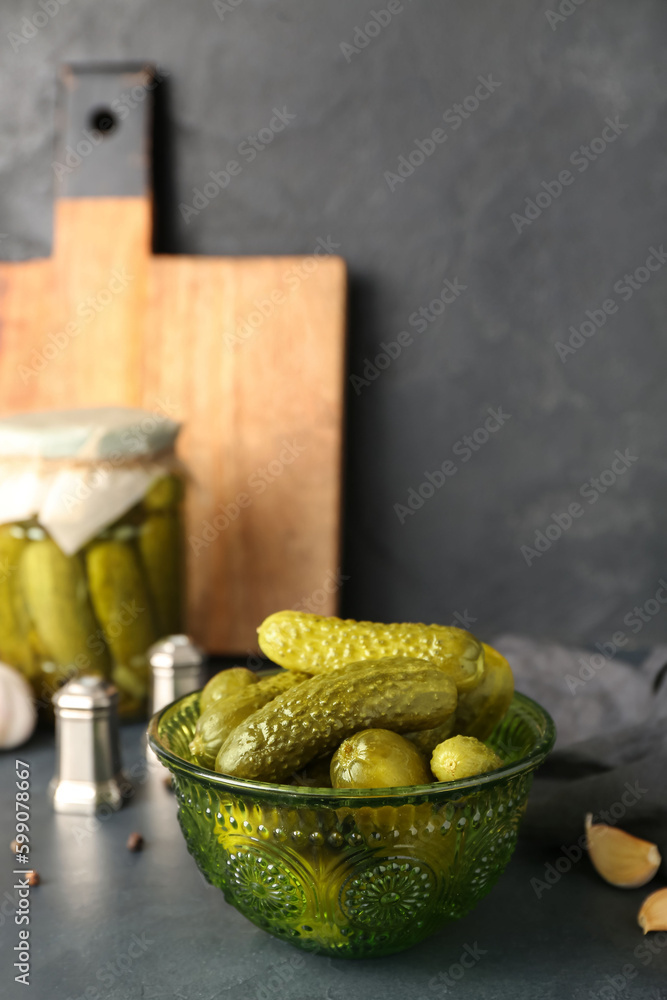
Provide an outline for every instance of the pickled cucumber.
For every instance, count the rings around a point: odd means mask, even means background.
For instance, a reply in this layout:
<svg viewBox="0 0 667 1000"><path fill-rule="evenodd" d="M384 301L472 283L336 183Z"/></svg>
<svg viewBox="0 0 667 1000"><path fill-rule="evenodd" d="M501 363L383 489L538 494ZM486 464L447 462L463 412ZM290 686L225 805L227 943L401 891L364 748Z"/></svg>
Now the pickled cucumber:
<svg viewBox="0 0 667 1000"><path fill-rule="evenodd" d="M98 539L113 537L122 540L127 540L127 538L135 537L140 526L146 518L146 511L141 502L134 505L123 513L121 517L114 522L106 529L99 533Z"/></svg>
<svg viewBox="0 0 667 1000"><path fill-rule="evenodd" d="M3 524L0 528L0 659L20 669L28 679L33 679L38 670L38 664L28 637L30 628L25 600L20 584L19 573L20 559L28 543L27 539L18 535L15 528Z"/></svg>
<svg viewBox="0 0 667 1000"><path fill-rule="evenodd" d="M330 775L333 788L379 788L428 784L433 780L424 759L414 744L395 732L384 729L365 729L345 739L334 754L331 763Z"/></svg>
<svg viewBox="0 0 667 1000"><path fill-rule="evenodd" d="M454 681L459 691L470 690L480 682L485 667L482 645L467 631L451 627L417 624L383 624L345 620L296 611L282 611L266 618L258 630L260 649L272 660L287 669L316 674L321 674L338 665L391 656L402 656L425 659L442 668Z"/></svg>
<svg viewBox="0 0 667 1000"><path fill-rule="evenodd" d="M240 667L230 668L214 675L208 682L203 689L200 696L200 710L202 714L216 701L238 693L245 688L258 682L259 678L253 671Z"/></svg>
<svg viewBox="0 0 667 1000"><path fill-rule="evenodd" d="M120 663L112 668L112 680L125 697L135 703L135 708L139 708L144 698L149 684L148 667L129 667Z"/></svg>
<svg viewBox="0 0 667 1000"><path fill-rule="evenodd" d="M513 674L508 662L498 651L484 643L485 665L484 675L478 687L471 691L463 693L459 699L452 733L473 736L480 740L484 740L488 738L497 724L506 714L512 701L514 690Z"/></svg>
<svg viewBox="0 0 667 1000"><path fill-rule="evenodd" d="M171 474L156 479L144 497L143 502L146 509L150 511L161 511L176 507L183 497L183 485L181 479L177 476Z"/></svg>
<svg viewBox="0 0 667 1000"><path fill-rule="evenodd" d="M40 643L54 662L63 670L67 668L109 677L111 672L111 663L106 643L96 637L99 629L89 598L84 566L80 555L66 556L52 539L45 539L29 542L21 558L19 573L30 617L38 633Z"/></svg>
<svg viewBox="0 0 667 1000"><path fill-rule="evenodd" d="M492 750L473 736L458 735L446 740L437 746L433 753L431 760L431 769L437 780L443 782L460 780L497 769L503 765L502 759Z"/></svg>
<svg viewBox="0 0 667 1000"><path fill-rule="evenodd" d="M455 733L456 719L456 715L453 715L440 725L434 728L425 730L411 732L405 734L406 738L429 760L436 746ZM459 703L465 695L462 693L459 697Z"/></svg>
<svg viewBox="0 0 667 1000"><path fill-rule="evenodd" d="M437 745L451 736L459 734L474 736L481 741L487 739L497 724L505 715L512 700L514 688L512 670L503 656L490 646L483 644L485 664L483 677L477 687L470 691L465 691L460 694L455 717L446 720L442 725L431 730L424 730L406 734L407 738L429 759Z"/></svg>
<svg viewBox="0 0 667 1000"><path fill-rule="evenodd" d="M146 652L157 637L146 584L138 558L131 544L113 540L93 542L86 550L86 565L93 607L115 662L115 668L122 667L134 671L136 683L128 694L136 700L141 689L145 698L148 688L148 680ZM125 673L118 674L116 669L116 677L128 677ZM122 683L121 692L126 692L126 685Z"/></svg>
<svg viewBox="0 0 667 1000"><path fill-rule="evenodd" d="M456 685L444 671L424 661L406 657L361 662L311 678L281 695L241 723L226 739L219 751L215 765L217 771L245 778L264 780L279 780L302 768L312 760L332 750L357 730L377 727L402 732L421 728L432 728L443 721L455 711L457 700Z"/></svg>
<svg viewBox="0 0 667 1000"><path fill-rule="evenodd" d="M265 678L221 700L213 702L200 716L197 723L194 737L190 744L190 750L204 765L212 767L221 745L230 733L247 718L287 690L306 679L293 673L282 672L277 675Z"/></svg>
<svg viewBox="0 0 667 1000"><path fill-rule="evenodd" d="M180 521L178 514L166 511L149 515L139 529L138 544L149 590L158 636L164 636L182 631L182 583L184 575Z"/></svg>

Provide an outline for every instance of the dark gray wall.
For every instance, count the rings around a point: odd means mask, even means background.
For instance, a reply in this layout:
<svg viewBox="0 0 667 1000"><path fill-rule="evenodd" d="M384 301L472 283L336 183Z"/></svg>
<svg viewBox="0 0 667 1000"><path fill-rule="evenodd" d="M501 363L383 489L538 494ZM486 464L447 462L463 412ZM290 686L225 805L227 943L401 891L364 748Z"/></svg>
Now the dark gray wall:
<svg viewBox="0 0 667 1000"><path fill-rule="evenodd" d="M169 70L175 180L167 249L201 254L311 252L318 237L332 237L349 263L352 280L349 372L358 376L386 343L407 329L414 341L369 384L349 388L344 610L354 616L446 621L466 611L483 637L508 629L575 640L605 640L620 629L641 646L667 635L667 610L651 602L640 627L625 616L654 596L667 565L664 364L667 267L663 264L630 294L623 283L666 238L667 148L665 142L667 6L659 0L560 0L561 20L555 2L411 0L360 52L341 51L387 0L233 0L219 16L211 3L171 0L68 0L25 45L7 36L42 9L34 1L3 0L0 16L2 130L0 140L2 256L42 255L49 250L54 77L59 61L150 58ZM232 157L246 136L269 124L275 106L297 116L220 195L186 225L177 208ZM582 513L529 567L520 549L574 502ZM448 458L457 471L402 524L395 508ZM391 190L384 175L437 127L446 137L414 172ZM526 203L567 168L573 181L528 225L511 219ZM562 361L554 344L612 299L605 324ZM408 325L411 314L434 299L447 279L466 288L422 331ZM511 416L467 462L463 440L498 407ZM443 115L491 75L493 91L465 120ZM628 449L629 465L604 492L580 490ZM594 142L586 170L577 149L601 136L607 117L618 123L607 145Z"/></svg>

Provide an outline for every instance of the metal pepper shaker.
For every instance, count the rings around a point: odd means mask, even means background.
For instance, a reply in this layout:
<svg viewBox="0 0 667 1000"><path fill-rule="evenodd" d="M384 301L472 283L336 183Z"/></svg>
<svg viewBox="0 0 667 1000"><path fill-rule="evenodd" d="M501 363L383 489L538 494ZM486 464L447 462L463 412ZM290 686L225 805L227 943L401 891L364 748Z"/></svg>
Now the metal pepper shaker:
<svg viewBox="0 0 667 1000"><path fill-rule="evenodd" d="M123 803L123 787L128 783L121 772L118 732L118 692L112 684L97 676L82 676L69 681L53 695L56 726L56 770L49 786L49 794L56 812L86 815L93 815L103 807L118 811Z"/></svg>
<svg viewBox="0 0 667 1000"><path fill-rule="evenodd" d="M159 711L171 702L196 690L202 685L203 664L205 657L204 653L187 635L170 635L151 646L148 653L152 674L151 703L150 714Z"/></svg>
<svg viewBox="0 0 667 1000"><path fill-rule="evenodd" d="M187 635L170 635L151 646L148 651L148 655L152 676L150 702L150 716L175 700L199 689L202 685L205 654ZM157 758L150 746L146 744L146 755L149 762L157 763Z"/></svg>

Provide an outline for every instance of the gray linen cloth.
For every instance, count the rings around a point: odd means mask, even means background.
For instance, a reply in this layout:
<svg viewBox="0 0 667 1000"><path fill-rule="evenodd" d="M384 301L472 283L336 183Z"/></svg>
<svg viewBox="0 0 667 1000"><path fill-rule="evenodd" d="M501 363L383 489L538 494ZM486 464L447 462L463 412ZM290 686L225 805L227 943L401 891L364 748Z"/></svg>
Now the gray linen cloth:
<svg viewBox="0 0 667 1000"><path fill-rule="evenodd" d="M599 650L565 648L557 644L504 634L493 643L509 661L514 672L516 689L532 697L551 713L558 729L556 747L537 773L520 833L558 847L576 844L583 832L585 813L592 812L597 822L605 822L657 843L665 860L667 854L667 646L656 647L641 656L613 649L611 643Z"/></svg>

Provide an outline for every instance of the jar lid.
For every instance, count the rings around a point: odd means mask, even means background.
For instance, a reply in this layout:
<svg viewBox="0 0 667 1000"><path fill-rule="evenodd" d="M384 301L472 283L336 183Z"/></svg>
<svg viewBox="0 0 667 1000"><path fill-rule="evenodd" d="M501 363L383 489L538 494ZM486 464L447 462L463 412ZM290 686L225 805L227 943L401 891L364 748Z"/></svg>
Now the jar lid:
<svg viewBox="0 0 667 1000"><path fill-rule="evenodd" d="M181 425L167 416L168 403L152 411L126 407L103 407L16 414L0 419L0 459L24 457L54 459L78 458L83 460L118 459L153 455L173 446Z"/></svg>

